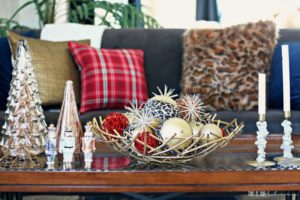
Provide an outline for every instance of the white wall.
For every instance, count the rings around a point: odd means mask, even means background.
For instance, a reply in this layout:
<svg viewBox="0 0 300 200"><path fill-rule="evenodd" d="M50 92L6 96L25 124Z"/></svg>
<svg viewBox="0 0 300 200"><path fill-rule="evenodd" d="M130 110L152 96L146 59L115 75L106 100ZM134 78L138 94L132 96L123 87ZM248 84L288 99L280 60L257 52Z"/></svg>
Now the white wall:
<svg viewBox="0 0 300 200"><path fill-rule="evenodd" d="M39 28L38 22L38 18L37 16L33 5L30 5L22 10L14 19L16 21L23 25L33 28ZM0 17L8 18L11 17L14 12L22 5L26 2L28 1L26 0L0 0Z"/></svg>
<svg viewBox="0 0 300 200"><path fill-rule="evenodd" d="M193 26L196 22L196 0L142 0L143 10L143 11L152 16L164 27L167 28L185 28Z"/></svg>
<svg viewBox="0 0 300 200"><path fill-rule="evenodd" d="M38 17L33 4L32 4L22 10L14 19L14 20L18 22L22 25L27 26L31 28L39 28L39 22ZM6 18L10 18L17 9L25 3L29 1L27 0L0 0L0 17ZM57 0L56 8L55 21L55 22L59 23L63 23L67 22L68 17L67 13L69 7L68 0Z"/></svg>
<svg viewBox="0 0 300 200"><path fill-rule="evenodd" d="M277 15L276 20L278 28L300 28L300 0L218 0L219 7L221 14L221 25L213 22L195 21L196 11L196 0L142 0L143 10L158 20L161 25L166 28L180 28L203 27L215 27L226 26L269 19L270 20L274 20L274 16Z"/></svg>
<svg viewBox="0 0 300 200"><path fill-rule="evenodd" d="M249 0L245 1L237 0L228 0L226 1L222 0L218 0L219 5L220 9L223 13L221 17L221 23L224 25L230 25L244 23L252 21L257 21L263 19L276 20L278 28L300 28L300 0Z"/></svg>

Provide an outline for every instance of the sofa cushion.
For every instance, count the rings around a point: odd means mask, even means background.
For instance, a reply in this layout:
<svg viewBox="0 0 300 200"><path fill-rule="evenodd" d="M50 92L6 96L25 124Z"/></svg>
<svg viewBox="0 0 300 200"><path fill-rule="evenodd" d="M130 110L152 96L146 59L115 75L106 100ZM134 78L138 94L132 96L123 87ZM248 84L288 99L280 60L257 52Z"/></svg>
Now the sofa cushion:
<svg viewBox="0 0 300 200"><path fill-rule="evenodd" d="M9 44L7 38L0 38L0 86L1 84L0 91L0 110L5 110L7 101L7 99L10 87L10 83L12 78L12 70L11 53L9 48Z"/></svg>
<svg viewBox="0 0 300 200"><path fill-rule="evenodd" d="M257 130L256 123L258 120L258 116L257 111L219 111L221 112L217 112L217 118L222 120L228 122L234 119L235 118L240 122L244 122L245 127L243 129L243 134L255 134ZM281 123L283 120L283 114L282 110L268 110L267 113L266 117L267 121L267 127L270 133L274 134L281 134L283 133L283 129L281 125ZM293 134L300 135L300 124L299 120L300 116L300 111L294 111L292 112L291 123L292 121Z"/></svg>
<svg viewBox="0 0 300 200"><path fill-rule="evenodd" d="M148 99L146 79L145 81L143 51L136 49L96 49L86 45L79 44L75 42L69 42L69 46L70 50L73 55L76 62L81 69L81 101L80 112L83 113L87 111L108 108L123 108L133 102L140 104L144 103Z"/></svg>
<svg viewBox="0 0 300 200"><path fill-rule="evenodd" d="M179 82L180 82L182 65L182 37L183 29L106 29L103 35L101 47L104 48L127 48L140 49L144 51L144 64L149 97L153 96L152 92L156 91L157 87L164 88L164 84L171 88L175 89L175 93L179 93L180 89Z"/></svg>
<svg viewBox="0 0 300 200"><path fill-rule="evenodd" d="M299 42L300 40L300 29L283 29L279 30L279 37L278 41L281 42Z"/></svg>
<svg viewBox="0 0 300 200"><path fill-rule="evenodd" d="M6 108L7 99L10 87L10 83L12 78L12 68L11 53L7 37L2 37L4 38L0 38L0 87L0 110L5 110ZM20 33L24 36L31 37L36 37L36 35L34 31L26 31L28 32L24 32Z"/></svg>
<svg viewBox="0 0 300 200"><path fill-rule="evenodd" d="M258 78L257 72L269 73L270 65L273 51L276 41L276 32L275 23L268 21L258 21L260 22L233 26L222 29L195 29L187 30L184 37L183 69L181 86L183 94L200 94L206 106L212 110L253 110L257 108Z"/></svg>
<svg viewBox="0 0 300 200"><path fill-rule="evenodd" d="M105 29L105 26L97 25L82 24L74 23L55 23L53 24L46 24L43 28L41 32L41 39L43 40L59 42L60 41L76 41L89 39L90 41L90 45L95 48L100 48L101 41L103 33Z"/></svg>
<svg viewBox="0 0 300 200"><path fill-rule="evenodd" d="M20 39L25 39L29 45L31 57L36 79L41 100L43 106L50 106L61 105L63 98L65 82L68 80L72 80L74 85L74 89L77 102L81 101L80 100L80 74L69 52L67 42L54 42L46 41L24 37L14 33L10 32L9 35L9 39L11 46L13 54L15 54L17 43ZM81 41L80 42L85 44L89 44L89 40Z"/></svg>
<svg viewBox="0 0 300 200"><path fill-rule="evenodd" d="M300 110L300 67L300 42L280 42L276 47L273 56L272 62L271 73L268 92L268 108L275 108L282 110L283 106L283 90L282 69L282 64L281 45L286 43L289 47L289 56L290 72L291 106L292 110Z"/></svg>
<svg viewBox="0 0 300 200"><path fill-rule="evenodd" d="M80 115L80 120L82 124L86 124L87 122L92 121L95 117L99 123L99 118L100 116L103 120L105 116L113 112L125 113L124 112L126 111L123 109L103 109L101 110L91 111L81 114Z"/></svg>

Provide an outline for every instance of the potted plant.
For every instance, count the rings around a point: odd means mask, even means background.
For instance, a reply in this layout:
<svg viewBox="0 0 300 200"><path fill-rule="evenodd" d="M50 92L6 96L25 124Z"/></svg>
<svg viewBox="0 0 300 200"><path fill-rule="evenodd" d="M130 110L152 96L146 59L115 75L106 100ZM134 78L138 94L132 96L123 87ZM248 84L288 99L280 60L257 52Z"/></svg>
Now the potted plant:
<svg viewBox="0 0 300 200"><path fill-rule="evenodd" d="M93 21L95 14L95 9L100 7L103 11L103 15L96 15L96 17L100 19L100 23L96 25L104 25L111 28L132 28L137 27L152 28L156 28L160 27L157 21L152 17L142 12L141 10L130 4L118 3L113 3L106 1L80 0L82 1L72 0L67 0L71 8L67 13L69 22L78 23L85 23L88 21ZM20 28L25 28L14 20L15 16L25 8L30 5L34 5L36 11L38 16L39 22L39 27L42 28L46 24L50 23L54 23L55 16L55 12L57 1L55 0L28 0L17 9L9 19L0 18L0 36L6 35L7 30L11 29Z"/></svg>

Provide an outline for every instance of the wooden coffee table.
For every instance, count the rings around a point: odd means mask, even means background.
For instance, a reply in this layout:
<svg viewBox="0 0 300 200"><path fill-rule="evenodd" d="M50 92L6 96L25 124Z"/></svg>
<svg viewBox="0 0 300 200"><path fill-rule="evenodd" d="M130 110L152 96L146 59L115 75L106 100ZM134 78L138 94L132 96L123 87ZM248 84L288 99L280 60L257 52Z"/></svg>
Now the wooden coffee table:
<svg viewBox="0 0 300 200"><path fill-rule="evenodd" d="M256 156L255 135L248 135L246 136L239 136L232 141L230 145L209 155L205 159L197 160L189 166L176 166L175 168L167 167L143 166L139 165L134 167L114 170L105 170L85 171L81 170L65 171L27 170L0 170L0 191L5 192L76 192L80 193L101 192L132 192L136 193L149 192L236 192L263 191L296 191L300 190L300 169L284 169L277 167L262 169L256 169L246 165L246 161L255 159ZM268 146L267 151L271 157L280 155L281 151L279 147L281 143L281 135L270 135L268 139ZM300 140L299 136L294 136L293 140L295 145L294 153L298 155Z"/></svg>

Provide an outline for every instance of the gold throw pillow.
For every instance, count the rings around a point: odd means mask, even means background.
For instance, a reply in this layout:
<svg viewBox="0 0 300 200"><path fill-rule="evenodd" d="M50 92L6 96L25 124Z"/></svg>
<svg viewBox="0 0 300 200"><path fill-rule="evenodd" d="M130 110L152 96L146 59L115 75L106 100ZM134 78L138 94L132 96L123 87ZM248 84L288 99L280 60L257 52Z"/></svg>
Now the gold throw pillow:
<svg viewBox="0 0 300 200"><path fill-rule="evenodd" d="M12 51L12 55L16 56L17 42L21 39L25 39L29 46L32 59L32 63L34 70L35 75L37 82L41 101L43 106L52 106L61 105L63 99L64 91L65 84L67 80L72 80L73 82L76 101L78 104L80 101L80 73L69 51L68 46L68 42L53 42L30 38L21 36L13 32L9 32L8 36ZM83 40L78 43L85 44L89 44L89 40Z"/></svg>

